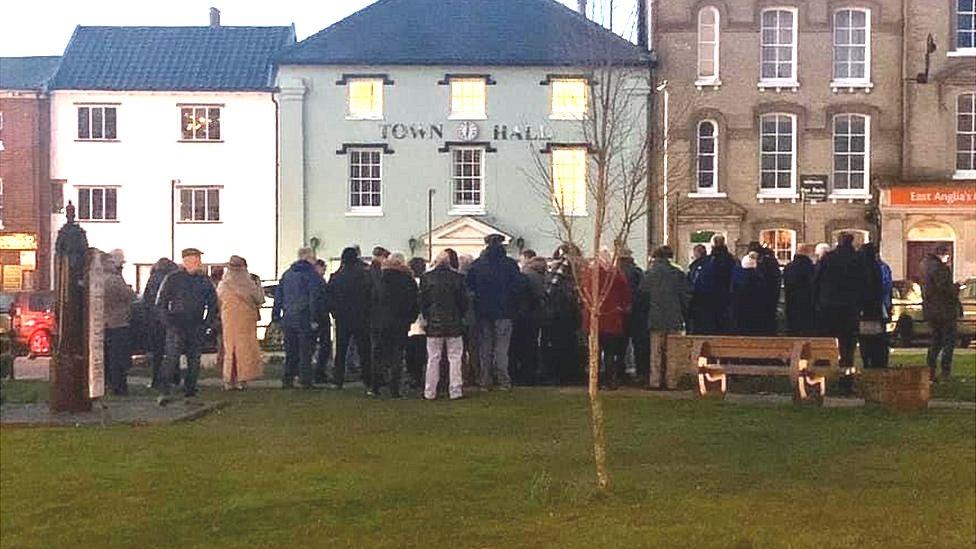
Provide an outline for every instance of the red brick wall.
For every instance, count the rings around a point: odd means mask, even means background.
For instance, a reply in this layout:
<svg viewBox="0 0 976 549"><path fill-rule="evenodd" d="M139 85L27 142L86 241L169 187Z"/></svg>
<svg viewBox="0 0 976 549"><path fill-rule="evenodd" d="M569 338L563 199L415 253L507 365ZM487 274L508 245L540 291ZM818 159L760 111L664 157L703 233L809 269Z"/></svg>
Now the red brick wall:
<svg viewBox="0 0 976 549"><path fill-rule="evenodd" d="M32 232L38 239L36 283L38 288L50 288L49 248L51 201L49 174L49 103L46 97L39 97L35 94L2 91L0 95L0 110L3 114L3 125L0 134L5 149L0 153L0 176L4 184L3 232ZM12 261L11 257L4 255L3 262Z"/></svg>

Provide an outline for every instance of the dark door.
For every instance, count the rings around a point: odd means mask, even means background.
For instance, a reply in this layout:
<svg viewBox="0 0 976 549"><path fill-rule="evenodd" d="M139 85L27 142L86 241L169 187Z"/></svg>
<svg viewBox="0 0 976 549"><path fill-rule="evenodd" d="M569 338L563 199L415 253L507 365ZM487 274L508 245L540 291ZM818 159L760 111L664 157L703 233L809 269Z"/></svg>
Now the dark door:
<svg viewBox="0 0 976 549"><path fill-rule="evenodd" d="M925 255L932 253L940 246L945 246L949 248L950 252L950 270L952 265L952 260L954 256L954 243L950 241L911 241L907 243L907 254L906 279L909 281L921 281L921 271L920 264Z"/></svg>

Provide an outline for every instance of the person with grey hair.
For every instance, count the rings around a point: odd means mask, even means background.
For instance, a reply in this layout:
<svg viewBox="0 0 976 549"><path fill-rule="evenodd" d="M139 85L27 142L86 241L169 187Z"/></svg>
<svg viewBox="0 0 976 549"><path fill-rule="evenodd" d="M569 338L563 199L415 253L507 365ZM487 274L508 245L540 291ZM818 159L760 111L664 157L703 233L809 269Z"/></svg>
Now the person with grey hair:
<svg viewBox="0 0 976 549"><path fill-rule="evenodd" d="M434 269L422 275L418 297L420 311L426 321L427 362L423 397L428 400L436 399L442 358L446 350L449 367L449 396L452 400L462 398L462 380L461 362L463 351L464 317L468 307L464 276L451 269L449 253L441 252L434 261Z"/></svg>
<svg viewBox="0 0 976 549"><path fill-rule="evenodd" d="M130 326L132 305L135 295L131 288L125 284L115 257L110 254L102 254L101 259L103 269L104 311L105 330L104 335L105 374L108 387L112 395L123 396L128 394L127 374L132 365L132 340Z"/></svg>
<svg viewBox="0 0 976 549"><path fill-rule="evenodd" d="M813 259L816 264L819 264L826 254L832 250L830 244L823 242L816 244Z"/></svg>
<svg viewBox="0 0 976 549"><path fill-rule="evenodd" d="M315 252L310 248L300 248L297 254L298 258L283 275L276 290L274 306L272 312L272 322L280 322L284 336L285 352L285 365L282 380L283 388L294 388L294 378L298 377L302 388L314 388L314 374L311 363L312 343L318 326L315 315L318 308L319 290L323 281L315 269Z"/></svg>
<svg viewBox="0 0 976 549"><path fill-rule="evenodd" d="M380 362L374 372L372 384L372 394L379 396L382 382L387 381L391 398L402 398L401 380L410 325L415 321L418 315L417 285L402 253L394 252L384 262L379 285L375 290L378 295L376 302L379 308Z"/></svg>

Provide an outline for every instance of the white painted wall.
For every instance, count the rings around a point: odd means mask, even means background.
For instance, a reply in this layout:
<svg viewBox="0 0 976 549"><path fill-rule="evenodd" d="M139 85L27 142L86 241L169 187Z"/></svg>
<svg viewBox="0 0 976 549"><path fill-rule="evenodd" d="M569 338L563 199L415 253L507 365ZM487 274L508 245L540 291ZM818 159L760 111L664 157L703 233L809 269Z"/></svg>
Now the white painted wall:
<svg viewBox="0 0 976 549"><path fill-rule="evenodd" d="M77 186L118 186L118 222L82 222L91 246L106 250L122 247L127 257L126 281L135 284L135 263L152 263L171 254L171 180L179 180L181 185L221 185L220 223L204 224L179 223L178 191L175 204L175 252L190 246L203 249L205 263L225 263L232 253L246 257L250 271L267 280L276 277L276 107L270 93L129 92L61 91L51 93L51 180L64 180L64 200L78 204ZM221 104L221 143L180 143L180 103ZM77 103L117 103L117 142L77 141ZM63 220L52 227L55 235Z"/></svg>

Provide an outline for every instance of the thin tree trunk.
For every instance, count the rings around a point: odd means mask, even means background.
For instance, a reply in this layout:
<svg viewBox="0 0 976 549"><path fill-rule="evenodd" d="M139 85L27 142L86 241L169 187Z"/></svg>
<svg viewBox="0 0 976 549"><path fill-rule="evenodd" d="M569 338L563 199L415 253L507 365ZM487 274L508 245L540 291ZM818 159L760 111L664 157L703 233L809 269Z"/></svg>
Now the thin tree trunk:
<svg viewBox="0 0 976 549"><path fill-rule="evenodd" d="M590 325L588 337L589 363L589 370L588 391L591 414L591 424L593 436L595 464L598 484L601 490L605 491L609 489L609 478L606 467L606 449L605 424L601 397L599 392L598 379L600 359L599 330L599 309L592 307L590 313ZM593 277L598 280L599 276Z"/></svg>

